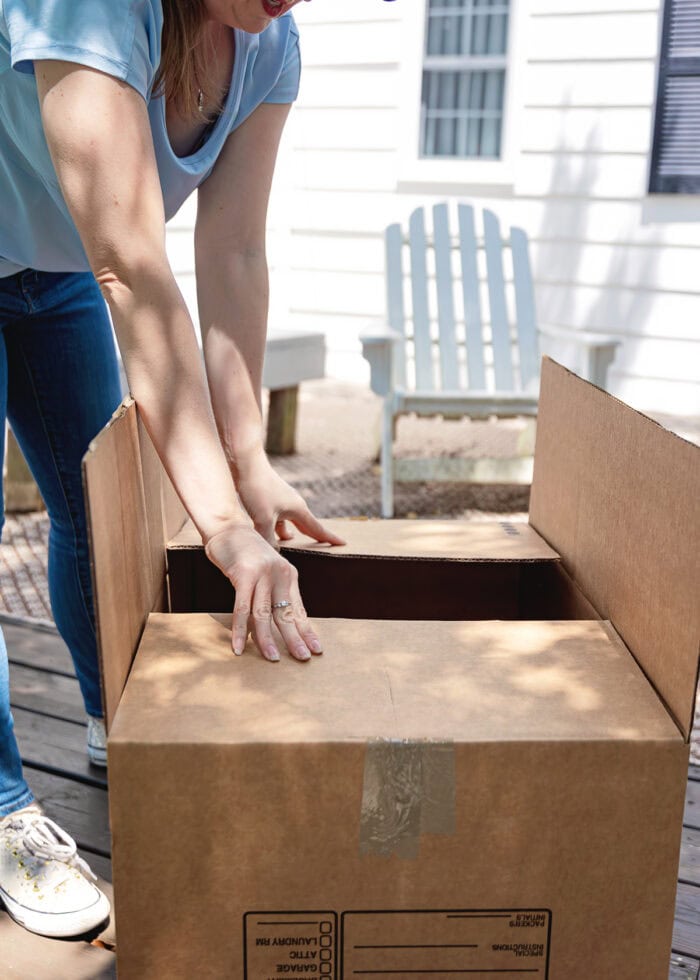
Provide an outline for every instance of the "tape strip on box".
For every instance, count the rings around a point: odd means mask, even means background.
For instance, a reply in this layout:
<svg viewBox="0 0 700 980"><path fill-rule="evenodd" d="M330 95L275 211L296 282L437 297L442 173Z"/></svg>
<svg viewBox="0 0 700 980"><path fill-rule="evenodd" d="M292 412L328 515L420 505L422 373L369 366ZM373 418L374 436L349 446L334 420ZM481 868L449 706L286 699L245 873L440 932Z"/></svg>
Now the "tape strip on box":
<svg viewBox="0 0 700 980"><path fill-rule="evenodd" d="M367 743L364 769L359 841L360 853L414 859L418 857L421 833L452 835L455 831L455 771L454 744L450 742L379 739Z"/></svg>

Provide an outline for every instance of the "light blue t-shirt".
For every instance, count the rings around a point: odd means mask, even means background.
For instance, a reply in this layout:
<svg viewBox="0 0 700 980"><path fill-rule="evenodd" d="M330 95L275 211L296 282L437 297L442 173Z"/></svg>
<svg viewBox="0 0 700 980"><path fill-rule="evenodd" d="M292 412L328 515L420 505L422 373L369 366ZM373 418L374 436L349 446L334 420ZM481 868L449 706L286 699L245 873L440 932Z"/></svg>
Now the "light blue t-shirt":
<svg viewBox="0 0 700 980"><path fill-rule="evenodd" d="M164 97L151 98L151 90L161 53L162 0L0 0L0 278L29 267L45 271L89 271L89 264L79 236L62 196L43 132L32 59L57 59L94 67L131 84L147 102L167 221L211 171L229 133L242 123L260 103L292 103L298 94L300 67L298 31L290 12L273 21L259 36L235 29L235 55L232 79L223 110L202 147L189 157L177 158L170 145L166 130Z"/></svg>

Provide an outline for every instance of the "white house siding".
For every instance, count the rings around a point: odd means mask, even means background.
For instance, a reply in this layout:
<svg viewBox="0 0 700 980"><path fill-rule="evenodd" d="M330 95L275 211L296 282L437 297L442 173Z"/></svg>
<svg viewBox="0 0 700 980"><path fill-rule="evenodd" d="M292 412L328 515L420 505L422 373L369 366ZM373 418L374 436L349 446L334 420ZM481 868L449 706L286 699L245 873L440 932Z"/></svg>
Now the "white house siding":
<svg viewBox="0 0 700 980"><path fill-rule="evenodd" d="M528 0L514 0L516 90L509 128L514 179L498 186L397 180L405 171L406 99L415 99L415 90L406 86L407 59L418 60L406 43L405 22L425 0L318 0L296 7L304 65L301 92L285 133L270 211L271 323L320 329L327 335L329 375L350 380L368 380L357 336L369 319L380 317L384 311L383 230L387 223L405 219L414 207L455 196L494 209L504 224L520 224L530 234L539 321L544 325L616 334L622 341L609 378L612 392L643 410L700 416L700 197L647 195L658 47L661 28L661 0ZM168 243L186 295L193 298L191 232L194 210L190 204L171 222Z"/></svg>

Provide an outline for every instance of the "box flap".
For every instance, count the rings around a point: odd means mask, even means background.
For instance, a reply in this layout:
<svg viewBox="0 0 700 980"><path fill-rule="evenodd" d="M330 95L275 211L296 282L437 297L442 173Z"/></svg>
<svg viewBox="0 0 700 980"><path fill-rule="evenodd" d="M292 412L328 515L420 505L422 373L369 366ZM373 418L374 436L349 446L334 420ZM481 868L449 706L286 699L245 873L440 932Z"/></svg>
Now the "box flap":
<svg viewBox="0 0 700 980"><path fill-rule="evenodd" d="M286 655L276 664L264 660L249 640L242 657L232 656L229 614L151 614L113 729L112 741L170 744L352 741L376 738L463 741L603 740L682 740L677 728L632 657L607 623L584 621L553 622L313 620L327 652L303 664Z"/></svg>
<svg viewBox="0 0 700 980"><path fill-rule="evenodd" d="M545 357L542 371L534 472L530 506L530 523L559 553L567 570L604 619L611 621L670 710L687 739L691 730L700 652L700 603L697 598L700 572L700 449Z"/></svg>
<svg viewBox="0 0 700 980"><path fill-rule="evenodd" d="M187 516L180 503L180 518L173 500L175 494L131 398L126 397L106 425L90 444L82 462L83 483L87 515L96 621L106 725L110 727L147 617L150 611L167 609L165 542Z"/></svg>
<svg viewBox="0 0 700 980"><path fill-rule="evenodd" d="M531 526L523 522L495 521L466 521L393 519L323 518L323 524L346 540L347 545L331 546L314 541L297 531L295 539L283 543L281 551L307 552L332 558L355 556L412 560L437 559L448 561L558 561L558 555ZM202 547L201 536L190 519L168 545L169 549Z"/></svg>

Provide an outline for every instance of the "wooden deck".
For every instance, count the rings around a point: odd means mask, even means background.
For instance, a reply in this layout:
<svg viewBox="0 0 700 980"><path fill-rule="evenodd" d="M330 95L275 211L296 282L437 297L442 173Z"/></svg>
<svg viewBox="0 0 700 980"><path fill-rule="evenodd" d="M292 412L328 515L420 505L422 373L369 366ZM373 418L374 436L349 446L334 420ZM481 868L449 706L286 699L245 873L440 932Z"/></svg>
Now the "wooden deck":
<svg viewBox="0 0 700 980"><path fill-rule="evenodd" d="M12 711L28 781L49 814L77 840L81 852L101 879L100 886L111 896L110 842L105 771L88 764L85 748L86 729L82 701L69 656L60 638L52 631L9 623L0 617L10 657ZM116 977L114 919L100 935L78 940L50 940L27 933L0 910L0 973L3 980L81 980ZM679 876L673 949L668 980L699 980L700 960L700 767L690 767Z"/></svg>

